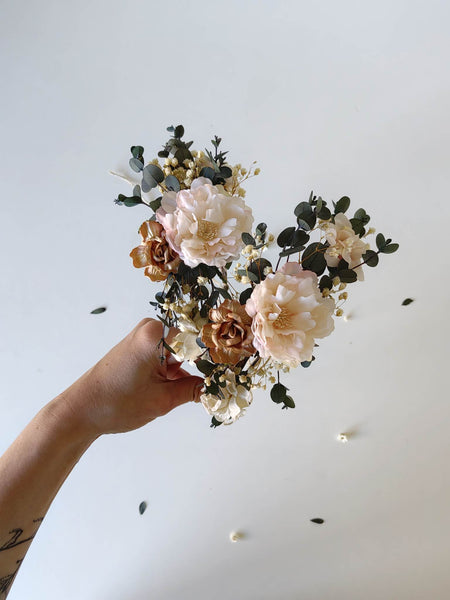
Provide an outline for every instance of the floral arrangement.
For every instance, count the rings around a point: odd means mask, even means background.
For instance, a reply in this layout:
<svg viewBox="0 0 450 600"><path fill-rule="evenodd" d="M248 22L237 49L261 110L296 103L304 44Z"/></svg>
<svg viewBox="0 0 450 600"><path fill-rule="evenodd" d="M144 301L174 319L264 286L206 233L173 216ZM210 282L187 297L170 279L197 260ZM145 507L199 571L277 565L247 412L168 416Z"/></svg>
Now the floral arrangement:
<svg viewBox="0 0 450 600"><path fill-rule="evenodd" d="M334 330L334 318L343 315L342 305L348 298L347 285L364 280L364 266L376 267L380 254L394 253L399 246L379 232L375 238L376 251L370 247L367 238L375 233L374 228L367 228L370 218L364 209L358 209L350 219L346 214L351 200L345 195L331 205L311 192L308 200L297 204L290 225L275 238L268 231L265 222L254 226L252 211L245 201L244 182L260 173L254 162L249 169L226 163L227 152L220 150L221 139L216 136L212 141L212 150L191 151L192 141L184 142L184 126L168 127L171 137L151 162L145 163L143 146L131 146L130 166L139 179L118 175L134 185L132 196L119 195L115 203L127 206L145 205L152 213L139 229L142 241L130 254L135 267L142 268L151 281L162 283L162 288L151 303L165 326L179 328L170 346L163 336L160 344L164 360L163 346L181 360L194 364L205 377L201 402L212 418L211 427L234 423L252 403L252 389L270 387L271 400L285 408L295 408L295 403L287 387L280 382L280 374L298 366L309 367L315 359L316 340L327 337ZM275 265L262 255L276 243L278 257Z"/></svg>

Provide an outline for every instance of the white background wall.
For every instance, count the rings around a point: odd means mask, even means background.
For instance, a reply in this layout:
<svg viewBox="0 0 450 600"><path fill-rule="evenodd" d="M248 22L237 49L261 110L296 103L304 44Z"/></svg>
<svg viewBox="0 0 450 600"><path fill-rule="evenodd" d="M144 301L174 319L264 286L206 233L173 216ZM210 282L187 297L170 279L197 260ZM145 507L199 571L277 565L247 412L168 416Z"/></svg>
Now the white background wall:
<svg viewBox="0 0 450 600"><path fill-rule="evenodd" d="M150 159L166 139L165 126L182 122L200 150L216 134L221 135L234 163L258 161L263 173L247 185L247 199L258 221L267 221L275 234L289 224L291 210L313 190L329 201L349 194L355 208L366 207L376 227L402 244L398 254L384 257L378 269L366 270L366 282L351 287L347 310L353 317L322 343L314 366L297 371L287 380L297 404L295 411L282 411L263 393L258 394L246 417L231 427L212 430L202 406L186 405L138 432L100 439L80 462L54 502L9 597L54 600L184 599L311 600L447 599L450 593L448 565L449 510L448 301L449 77L449 4L444 1L265 1L189 2L5 0L0 4L1 66L0 121L1 292L0 297L0 451L6 448L35 412L87 369L143 317L152 315L148 302L159 288L132 267L128 253L138 242L137 229L146 215L141 207L126 209L111 202L125 187L106 172L127 162L129 146L142 143ZM232 529L244 529L248 539L232 545L227 536ZM336 434L352 429L355 433L346 446L336 442ZM89 311L104 304L109 310L95 317ZM142 499L150 505L143 516L137 512ZM309 522L314 516L326 519L321 527ZM400 306L406 296L416 299L409 307Z"/></svg>

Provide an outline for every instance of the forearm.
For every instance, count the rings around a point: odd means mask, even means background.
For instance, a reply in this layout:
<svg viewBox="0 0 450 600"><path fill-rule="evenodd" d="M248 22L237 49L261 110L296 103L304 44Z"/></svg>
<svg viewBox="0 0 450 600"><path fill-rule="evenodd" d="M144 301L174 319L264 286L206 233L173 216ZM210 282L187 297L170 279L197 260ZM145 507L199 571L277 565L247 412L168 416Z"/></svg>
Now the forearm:
<svg viewBox="0 0 450 600"><path fill-rule="evenodd" d="M73 396L83 393L82 386L75 384L71 388L43 408L30 423L0 459L0 598L6 598L14 578L38 528L59 489L79 459L96 437L92 432L87 430L71 409Z"/></svg>

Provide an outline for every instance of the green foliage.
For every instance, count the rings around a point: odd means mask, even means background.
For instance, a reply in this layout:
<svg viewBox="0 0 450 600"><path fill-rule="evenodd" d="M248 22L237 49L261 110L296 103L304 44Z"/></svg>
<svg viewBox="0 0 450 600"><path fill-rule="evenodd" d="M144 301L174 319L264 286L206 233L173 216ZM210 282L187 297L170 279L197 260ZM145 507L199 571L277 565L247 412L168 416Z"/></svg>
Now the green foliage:
<svg viewBox="0 0 450 600"><path fill-rule="evenodd" d="M414 300L410 298L406 298L402 303L402 306L406 306L412 303Z"/></svg>
<svg viewBox="0 0 450 600"><path fill-rule="evenodd" d="M133 171L137 172L138 173L142 171L144 167L144 165L142 161L136 158L132 158L129 160L129 164Z"/></svg>
<svg viewBox="0 0 450 600"><path fill-rule="evenodd" d="M139 507L139 511L140 515L143 515L147 508L147 503L144 501L140 503Z"/></svg>
<svg viewBox="0 0 450 600"><path fill-rule="evenodd" d="M247 301L250 297L253 291L253 288L248 288L245 290L240 294L239 301L241 305L245 305Z"/></svg>
<svg viewBox="0 0 450 600"><path fill-rule="evenodd" d="M116 198L115 203L119 205L123 205L129 207L137 206L139 204L143 204L142 200L140 196L134 196L128 197L122 194L119 194L117 200Z"/></svg>
<svg viewBox="0 0 450 600"><path fill-rule="evenodd" d="M143 177L142 184L142 188L144 192L148 192L164 181L164 174L160 167L156 165L152 164L148 164L142 171Z"/></svg>
<svg viewBox="0 0 450 600"><path fill-rule="evenodd" d="M154 200L150 201L149 205L155 213L161 206L162 197L159 197Z"/></svg>
<svg viewBox="0 0 450 600"><path fill-rule="evenodd" d="M247 273L249 278L256 283L263 281L266 277L263 271L267 268L272 268L272 264L268 260L264 258L260 258L251 262L247 269ZM254 278L250 277L254 274Z"/></svg>
<svg viewBox="0 0 450 600"><path fill-rule="evenodd" d="M346 196L344 196L340 198L337 203L333 203L335 211L335 215L339 213L345 213L348 209L350 205L350 198Z"/></svg>
<svg viewBox="0 0 450 600"><path fill-rule="evenodd" d="M169 191L173 191L177 192L180 191L180 184L177 178L173 175L168 175L165 180L164 182L166 187Z"/></svg>
<svg viewBox="0 0 450 600"><path fill-rule="evenodd" d="M216 366L215 364L203 359L198 359L195 363L197 367L200 372L209 377L214 370Z"/></svg>
<svg viewBox="0 0 450 600"><path fill-rule="evenodd" d="M303 269L314 271L317 275L321 275L325 270L327 266L325 258L324 253L327 247L328 246L319 242L314 242L307 247L304 251L302 255L301 262Z"/></svg>
<svg viewBox="0 0 450 600"><path fill-rule="evenodd" d="M377 265L379 261L378 253L372 250L368 250L362 257L364 261L368 266L373 267L377 266Z"/></svg>
<svg viewBox="0 0 450 600"><path fill-rule="evenodd" d="M338 275L342 283L352 283L356 281L357 279L357 274L354 270L350 269L342 269L338 271Z"/></svg>
<svg viewBox="0 0 450 600"><path fill-rule="evenodd" d="M220 420L219 422L214 416L212 418L210 427L213 428L215 428L223 424Z"/></svg>
<svg viewBox="0 0 450 600"><path fill-rule="evenodd" d="M90 314L100 314L106 311L107 309L104 307L100 307L98 308L93 310Z"/></svg>
<svg viewBox="0 0 450 600"><path fill-rule="evenodd" d="M254 246L256 245L256 241L255 240L251 234L246 232L243 232L241 236L242 240L245 245L249 245Z"/></svg>

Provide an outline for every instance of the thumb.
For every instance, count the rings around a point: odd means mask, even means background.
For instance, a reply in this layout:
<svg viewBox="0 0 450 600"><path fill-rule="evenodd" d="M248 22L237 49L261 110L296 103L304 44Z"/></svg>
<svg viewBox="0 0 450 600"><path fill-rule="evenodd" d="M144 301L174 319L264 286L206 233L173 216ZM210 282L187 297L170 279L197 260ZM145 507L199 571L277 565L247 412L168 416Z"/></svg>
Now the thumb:
<svg viewBox="0 0 450 600"><path fill-rule="evenodd" d="M201 393L204 386L204 380L199 377L189 375L189 376L170 381L167 385L168 390L174 399L175 407L190 401L199 402Z"/></svg>

